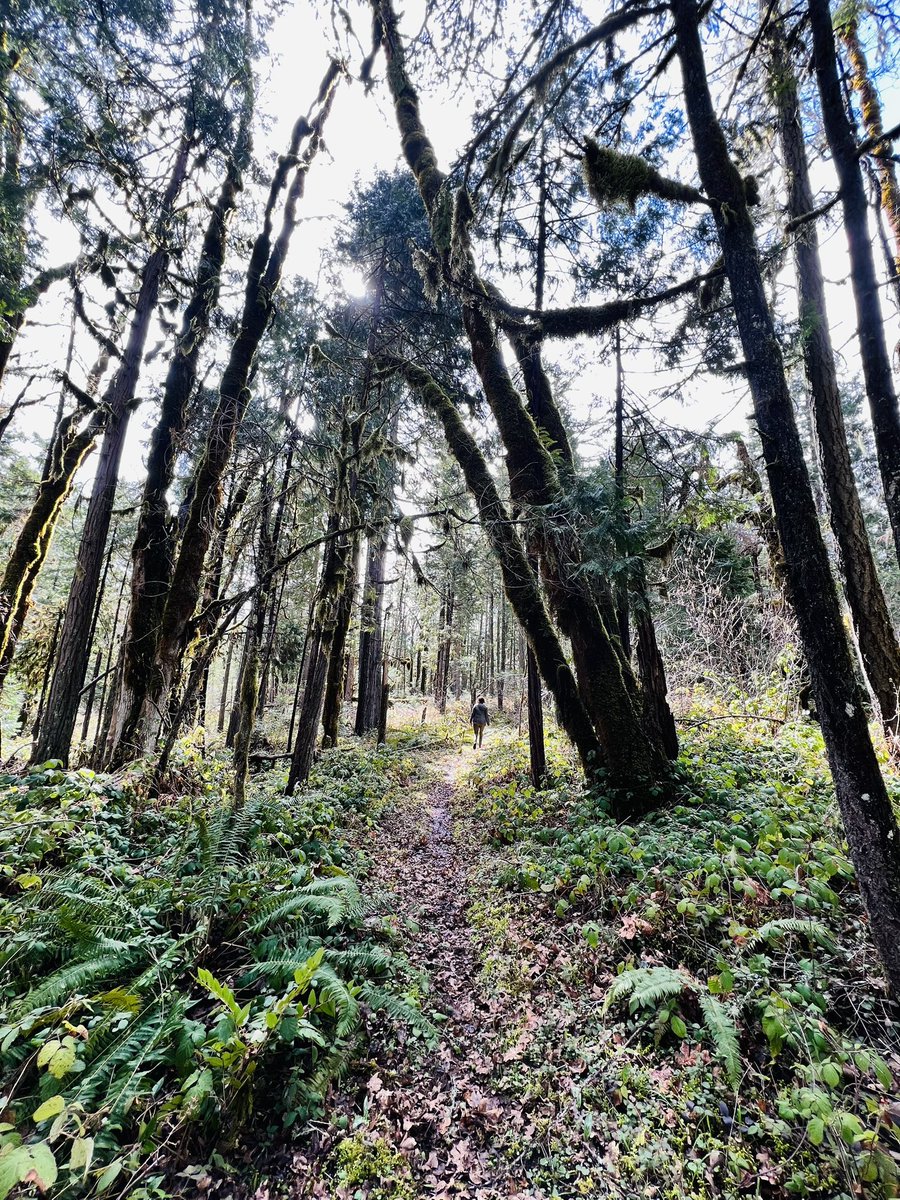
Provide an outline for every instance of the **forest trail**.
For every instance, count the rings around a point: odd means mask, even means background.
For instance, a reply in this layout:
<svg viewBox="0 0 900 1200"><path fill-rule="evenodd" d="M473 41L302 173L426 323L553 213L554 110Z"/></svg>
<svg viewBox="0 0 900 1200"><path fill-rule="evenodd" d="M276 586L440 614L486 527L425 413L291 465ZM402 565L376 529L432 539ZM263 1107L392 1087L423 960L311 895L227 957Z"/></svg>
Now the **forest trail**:
<svg viewBox="0 0 900 1200"><path fill-rule="evenodd" d="M306 1185L298 1178L299 1196L346 1198L369 1195L392 1200L432 1197L442 1200L537 1200L538 1196L496 1144L497 1132L526 1124L515 1099L493 1093L489 1080L506 1047L516 1043L522 1013L487 993L483 985L477 933L468 915L474 882L490 851L463 800L464 779L475 755L469 742L461 753L458 745L425 758L405 802L387 811L371 836L372 871L368 882L381 914L395 923L401 947L428 988L421 1007L437 1024L438 1045L429 1048L419 1039L396 1035L396 1027L377 1030L370 1051L371 1073L356 1101L347 1117L361 1144L376 1148L378 1179L359 1180L334 1168L345 1156L330 1137L322 1143L322 1159L294 1163L299 1173L309 1170ZM491 729L494 742L505 740L503 730Z"/></svg>

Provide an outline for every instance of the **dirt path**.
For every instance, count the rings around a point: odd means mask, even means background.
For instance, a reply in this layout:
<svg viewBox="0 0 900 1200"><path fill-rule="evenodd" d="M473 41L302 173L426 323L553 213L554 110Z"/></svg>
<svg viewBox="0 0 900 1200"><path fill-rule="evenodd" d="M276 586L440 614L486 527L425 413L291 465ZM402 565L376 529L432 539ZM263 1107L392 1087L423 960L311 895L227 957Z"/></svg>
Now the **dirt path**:
<svg viewBox="0 0 900 1200"><path fill-rule="evenodd" d="M469 921L470 888L486 851L472 822L459 803L457 778L470 759L454 749L431 761L424 773L424 785L386 815L372 835L373 868L369 883L383 914L396 923L403 951L429 981L422 1008L438 1018L439 1044L431 1048L393 1028L377 1035L370 1049L372 1072L365 1084L365 1124L356 1136L378 1148L384 1162L392 1155L398 1178L343 1189L321 1179L305 1194L317 1197L377 1196L381 1200L433 1197L442 1200L541 1200L497 1144L499 1132L517 1128L528 1136L519 1101L492 1093L487 1082L505 1045L515 1042L515 1014L483 992L476 934Z"/></svg>

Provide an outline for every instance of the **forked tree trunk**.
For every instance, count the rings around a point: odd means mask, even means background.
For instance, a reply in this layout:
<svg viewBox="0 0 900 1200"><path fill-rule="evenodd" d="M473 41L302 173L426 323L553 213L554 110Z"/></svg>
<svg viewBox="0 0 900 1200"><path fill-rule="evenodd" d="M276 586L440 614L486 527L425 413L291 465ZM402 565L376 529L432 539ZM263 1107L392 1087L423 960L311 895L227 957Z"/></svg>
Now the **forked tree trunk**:
<svg viewBox="0 0 900 1200"><path fill-rule="evenodd" d="M538 582L531 568L516 527L505 508L484 458L449 397L422 368L397 360L385 359L385 368L397 370L418 395L428 411L440 420L450 450L460 467L469 489L477 505L482 526L499 563L506 596L535 655L541 674L556 700L561 724L578 751L584 768L591 772L599 761L600 745L582 700L573 674L546 611Z"/></svg>
<svg viewBox="0 0 900 1200"><path fill-rule="evenodd" d="M869 735L862 697L855 682L853 658L842 623L840 605L818 520L779 345L767 301L743 180L732 161L712 104L698 26L699 16L696 0L673 0L677 51L683 75L685 103L703 188L715 202L713 211L741 339L794 608L811 678L846 834L871 926L891 990L900 996L900 834ZM817 38L817 59L822 67L821 29Z"/></svg>
<svg viewBox="0 0 900 1200"><path fill-rule="evenodd" d="M840 186L841 201L850 257L850 276L856 307L860 353L886 507L893 534L895 552L900 562L900 415L885 334L873 248L869 228L867 199L853 131L845 106L840 82L829 0L808 0L815 64L824 127Z"/></svg>
<svg viewBox="0 0 900 1200"><path fill-rule="evenodd" d="M309 658L286 791L290 794L307 780L312 764L322 715L337 614L349 574L349 559L356 536L342 531L338 500L334 499L327 530L328 539L325 543L309 638Z"/></svg>
<svg viewBox="0 0 900 1200"><path fill-rule="evenodd" d="M431 223L432 238L448 280L465 279L462 314L472 356L503 443L513 501L525 511L532 505L551 506L561 495L557 470L533 419L512 384L492 323L484 313L481 301L488 302L488 291L478 277L462 220L452 222L457 238L446 232L447 180L436 164L436 156L421 121L417 94L407 74L392 0L373 0L388 64L388 78L404 152ZM668 773L662 748L652 744L641 725L636 683L615 639L611 637L587 584L580 576L580 547L569 528L552 526L541 532L541 553L546 585L562 631L571 639L581 693L580 709L589 713L611 769L623 783L634 784L639 790ZM466 200L459 197L456 214ZM544 668L535 646L539 667Z"/></svg>
<svg viewBox="0 0 900 1200"><path fill-rule="evenodd" d="M898 697L900 690L900 649L873 556L852 465L841 403L841 397L830 334L816 225L812 223L795 238L794 253L798 285L799 314L805 367L808 381L829 520L834 533L839 566L866 676L878 703L887 737L894 742L900 733ZM780 137L788 184L788 216L794 220L814 208L795 74L784 43L779 21L771 26L773 92L778 111Z"/></svg>
<svg viewBox="0 0 900 1200"><path fill-rule="evenodd" d="M652 728L670 760L676 760L679 752L679 743L676 725L667 697L668 687L662 656L658 644L654 622L645 588L641 585L635 621L635 630L637 638L637 660L642 689L645 723Z"/></svg>

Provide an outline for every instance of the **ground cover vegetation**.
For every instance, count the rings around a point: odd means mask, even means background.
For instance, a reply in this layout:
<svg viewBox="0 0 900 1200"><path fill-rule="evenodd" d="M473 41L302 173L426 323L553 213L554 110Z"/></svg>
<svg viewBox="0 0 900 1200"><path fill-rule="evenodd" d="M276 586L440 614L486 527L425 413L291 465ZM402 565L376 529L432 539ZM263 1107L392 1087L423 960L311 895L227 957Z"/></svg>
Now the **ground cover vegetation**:
<svg viewBox="0 0 900 1200"><path fill-rule="evenodd" d="M900 339L900 196L896 175L897 16L888 4L662 3L434 4L403 14L388 0L308 5L210 0L15 0L0 10L0 1196L506 1198L897 1195L900 956L900 408L892 343ZM481 751L467 721L480 696L493 719Z"/></svg>
<svg viewBox="0 0 900 1200"><path fill-rule="evenodd" d="M575 791L563 761L546 792L536 792L528 779L524 746L518 743L488 757L468 783L496 850L490 880L474 902L476 928L487 942L482 963L491 987L512 992L528 1014L527 1051L499 1069L498 1088L523 1088L546 1123L547 1161L535 1165L537 1177L565 1194L590 1194L611 1176L619 1183L659 1186L664 1194L738 1194L746 1188L800 1195L893 1194L896 1189L896 1034L892 1010L863 983L872 970L871 950L860 936L861 910L823 767L820 733L807 725L791 726L776 740L721 710L686 738L681 760L689 780L673 813L649 816L636 827L611 821L603 791ZM712 715L707 702L695 714Z"/></svg>

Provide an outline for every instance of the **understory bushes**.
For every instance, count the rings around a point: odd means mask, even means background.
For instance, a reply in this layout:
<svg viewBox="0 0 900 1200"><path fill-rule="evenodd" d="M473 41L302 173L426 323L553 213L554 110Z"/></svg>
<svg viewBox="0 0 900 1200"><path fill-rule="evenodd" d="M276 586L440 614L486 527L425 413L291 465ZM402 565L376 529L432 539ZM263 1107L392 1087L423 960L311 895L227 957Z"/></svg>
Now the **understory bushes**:
<svg viewBox="0 0 900 1200"><path fill-rule="evenodd" d="M407 766L391 751L343 750L322 756L308 790L290 800L280 796L284 773L267 775L243 811L232 812L215 759L181 749L172 778L187 791L152 803L87 770L65 772L48 763L22 776L0 778L0 926L2 930L0 1059L4 1080L0 1198L21 1182L76 1195L150 1197L186 1153L232 1145L251 1111L257 1128L276 1132L319 1112L329 1083L354 1053L368 1013L378 1010L426 1030L427 1024L405 993L405 970L379 927L364 919L366 905L345 865L339 832L354 811L364 816L391 797Z"/></svg>
<svg viewBox="0 0 900 1200"><path fill-rule="evenodd" d="M523 930L544 918L544 939L555 940L560 1006L542 1035L555 1049L534 1038L536 1074L526 1084L545 1096L562 1087L570 1113L547 1137L579 1188L589 1194L605 1174L660 1195L889 1196L898 1195L900 1043L895 1009L888 1003L842 834L816 725L752 722L704 707L683 739L679 797L634 825L617 824L606 816L608 796L580 791L559 764L546 792L532 790L524 770L527 751L503 748L484 760L471 782L478 814L503 848L495 899L474 911L486 935L498 929L493 954L509 954L510 913L518 912ZM597 1155L586 1154L579 1130L585 1121ZM577 1086L565 1076L567 1056L576 1059Z"/></svg>

